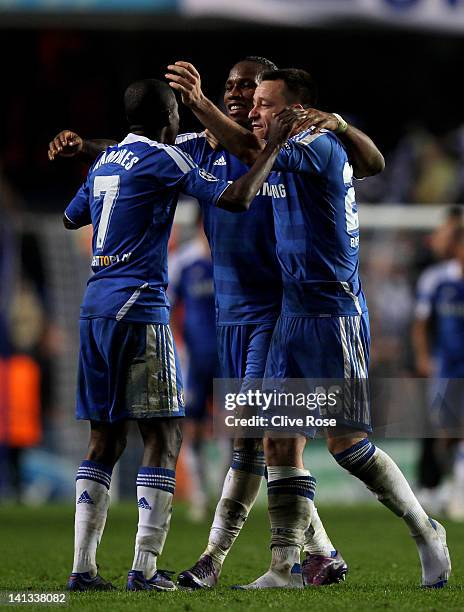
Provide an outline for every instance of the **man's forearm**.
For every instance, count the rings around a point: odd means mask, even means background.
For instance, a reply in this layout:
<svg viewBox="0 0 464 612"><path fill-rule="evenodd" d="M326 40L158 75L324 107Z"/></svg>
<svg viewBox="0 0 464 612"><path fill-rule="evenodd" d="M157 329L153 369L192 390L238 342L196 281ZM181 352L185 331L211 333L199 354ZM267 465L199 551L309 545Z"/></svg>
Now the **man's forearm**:
<svg viewBox="0 0 464 612"><path fill-rule="evenodd" d="M215 106L208 98L204 97L197 105L191 107L191 109L200 121L217 139L226 149L246 163L251 164L256 160L259 154L264 148L264 143L257 138L253 133L239 125L230 119Z"/></svg>
<svg viewBox="0 0 464 612"><path fill-rule="evenodd" d="M223 208L232 212L239 212L247 210L272 169L274 163L280 149L280 145L268 143L258 155L256 160L249 171L231 184L222 195L217 204L218 207Z"/></svg>
<svg viewBox="0 0 464 612"><path fill-rule="evenodd" d="M385 162L383 156L372 140L363 132L349 124L345 132L337 135L348 150L348 155L353 166L354 174L356 178L362 178L374 175L382 172L385 166Z"/></svg>
<svg viewBox="0 0 464 612"><path fill-rule="evenodd" d="M93 161L108 147L116 145L117 141L106 139L83 139L82 149L80 153L81 158L86 161Z"/></svg>

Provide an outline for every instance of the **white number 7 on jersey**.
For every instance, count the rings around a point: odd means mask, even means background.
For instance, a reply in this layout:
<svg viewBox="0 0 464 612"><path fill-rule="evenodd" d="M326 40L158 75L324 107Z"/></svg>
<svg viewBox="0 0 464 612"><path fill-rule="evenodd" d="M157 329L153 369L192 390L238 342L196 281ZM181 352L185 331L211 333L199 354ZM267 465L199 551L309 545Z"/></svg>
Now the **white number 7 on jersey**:
<svg viewBox="0 0 464 612"><path fill-rule="evenodd" d="M109 224L115 203L119 193L120 178L117 174L113 176L99 176L95 177L93 194L96 199L104 192L104 195L98 230L96 242L96 249L103 249L107 236Z"/></svg>

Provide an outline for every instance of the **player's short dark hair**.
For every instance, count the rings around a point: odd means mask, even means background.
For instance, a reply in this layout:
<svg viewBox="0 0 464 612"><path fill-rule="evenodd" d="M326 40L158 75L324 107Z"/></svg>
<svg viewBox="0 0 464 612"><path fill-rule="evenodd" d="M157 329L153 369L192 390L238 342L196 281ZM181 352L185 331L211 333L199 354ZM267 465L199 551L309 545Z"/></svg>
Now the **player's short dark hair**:
<svg viewBox="0 0 464 612"><path fill-rule="evenodd" d="M304 70L290 68L292 69L280 69L271 71L267 71L261 75L261 81L272 81L281 80L284 82L289 93L289 103L299 103L304 107L311 107L316 105L318 92L316 84L311 75Z"/></svg>
<svg viewBox="0 0 464 612"><path fill-rule="evenodd" d="M243 59L236 63L245 62L252 62L260 65L264 68L262 69L268 71L273 71L278 70L277 65L270 60L261 56L251 56L247 56Z"/></svg>
<svg viewBox="0 0 464 612"><path fill-rule="evenodd" d="M171 88L165 83L156 79L144 79L133 83L128 86L124 95L124 104L126 116L128 121L131 126L144 127L150 126L151 127L161 128L167 125L169 112L176 102L175 96Z"/></svg>

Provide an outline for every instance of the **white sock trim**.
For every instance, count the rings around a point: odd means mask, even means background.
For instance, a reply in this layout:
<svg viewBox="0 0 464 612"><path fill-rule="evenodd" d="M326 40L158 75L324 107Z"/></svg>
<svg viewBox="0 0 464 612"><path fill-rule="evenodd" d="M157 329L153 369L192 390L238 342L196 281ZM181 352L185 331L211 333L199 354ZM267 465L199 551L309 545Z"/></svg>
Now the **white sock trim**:
<svg viewBox="0 0 464 612"><path fill-rule="evenodd" d="M268 482L271 482L285 478L288 478L304 476L311 476L311 474L308 470L291 466L267 466L268 478Z"/></svg>

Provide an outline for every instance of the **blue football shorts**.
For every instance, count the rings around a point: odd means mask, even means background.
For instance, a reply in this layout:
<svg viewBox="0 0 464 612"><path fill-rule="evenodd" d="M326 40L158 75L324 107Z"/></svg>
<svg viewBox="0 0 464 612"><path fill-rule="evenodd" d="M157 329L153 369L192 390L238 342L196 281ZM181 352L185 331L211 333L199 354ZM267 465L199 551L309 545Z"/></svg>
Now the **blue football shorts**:
<svg viewBox="0 0 464 612"><path fill-rule="evenodd" d="M265 323L217 326L218 351L221 374L224 379L242 379L245 385L248 380L262 379L264 375L267 357L272 335L275 327L275 322L267 322Z"/></svg>
<svg viewBox="0 0 464 612"><path fill-rule="evenodd" d="M147 419L159 417L179 417L185 415L184 406L182 378L174 340L169 325L160 324L130 323L107 318L80 319L80 347L77 392L77 403L76 414L77 418L110 423L126 419Z"/></svg>
<svg viewBox="0 0 464 612"><path fill-rule="evenodd" d="M265 372L264 388L269 391L278 380L279 388L290 386L286 379L308 379L311 385L317 387L317 381L323 381L326 386L332 379L335 384L342 383L340 404L335 415L337 425L367 432L372 432L368 383L367 385L370 343L369 319L367 312L360 315L318 317L281 315L278 320L271 340Z"/></svg>

